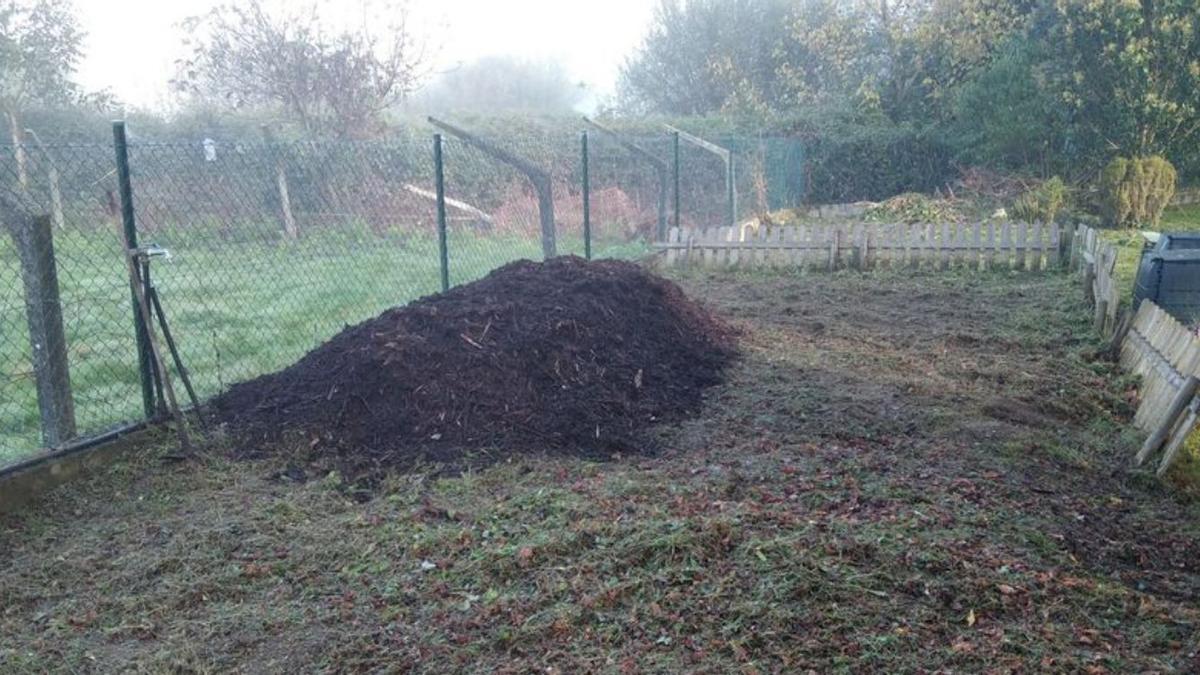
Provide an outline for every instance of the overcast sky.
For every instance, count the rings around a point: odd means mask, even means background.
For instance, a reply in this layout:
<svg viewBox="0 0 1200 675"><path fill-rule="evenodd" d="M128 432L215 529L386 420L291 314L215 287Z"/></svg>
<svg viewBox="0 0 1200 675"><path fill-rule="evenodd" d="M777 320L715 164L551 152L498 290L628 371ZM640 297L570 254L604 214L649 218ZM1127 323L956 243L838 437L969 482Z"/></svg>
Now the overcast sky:
<svg viewBox="0 0 1200 675"><path fill-rule="evenodd" d="M445 68L486 55L513 54L525 57L547 57L562 61L573 77L601 95L613 92L619 67L626 55L638 45L652 15L655 0L410 0L414 11L414 29L436 49L437 67ZM173 61L181 55L182 34L177 24L220 3L216 0L74 0L82 25L88 34L85 57L77 74L82 84L89 89L109 89L123 101L139 107L162 107L169 101L168 80L173 73ZM347 6L347 14L357 11L361 0L328 0L331 7Z"/></svg>

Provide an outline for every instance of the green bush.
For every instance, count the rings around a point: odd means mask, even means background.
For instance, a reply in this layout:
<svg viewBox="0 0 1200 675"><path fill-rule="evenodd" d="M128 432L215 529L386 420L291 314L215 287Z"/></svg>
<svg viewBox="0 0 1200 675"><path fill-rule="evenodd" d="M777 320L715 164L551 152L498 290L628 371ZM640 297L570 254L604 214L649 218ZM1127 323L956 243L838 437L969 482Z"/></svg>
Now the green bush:
<svg viewBox="0 0 1200 675"><path fill-rule="evenodd" d="M843 130L802 136L808 149L809 169L808 203L836 203L866 200L877 201L899 194L914 192L933 192L942 188L957 175L952 162L953 152L948 144L937 135L906 127L882 125L849 126Z"/></svg>
<svg viewBox="0 0 1200 675"><path fill-rule="evenodd" d="M1051 223L1055 221L1058 215L1065 205L1068 193L1067 186L1061 178L1055 176L1023 194L1010 208L1010 215L1016 220L1031 223Z"/></svg>
<svg viewBox="0 0 1200 675"><path fill-rule="evenodd" d="M1118 227L1157 226L1165 209L1174 195L1177 181L1177 172L1170 162L1159 156L1132 159L1116 158L1102 171L1099 183L1102 215L1107 224Z"/></svg>

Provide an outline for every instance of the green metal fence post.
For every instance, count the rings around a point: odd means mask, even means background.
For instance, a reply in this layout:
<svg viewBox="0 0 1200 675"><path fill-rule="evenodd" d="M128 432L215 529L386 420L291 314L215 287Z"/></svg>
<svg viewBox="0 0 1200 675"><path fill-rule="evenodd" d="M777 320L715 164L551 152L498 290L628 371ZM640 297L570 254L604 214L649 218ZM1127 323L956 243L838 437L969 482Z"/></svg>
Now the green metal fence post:
<svg viewBox="0 0 1200 675"><path fill-rule="evenodd" d="M728 154L726 184L727 182L727 197L729 213L728 217L731 227L737 227L738 212L736 186L735 157L731 149Z"/></svg>
<svg viewBox="0 0 1200 675"><path fill-rule="evenodd" d="M673 167L674 220L674 227L681 227L680 167L680 135L677 131L672 133Z"/></svg>
<svg viewBox="0 0 1200 675"><path fill-rule="evenodd" d="M581 136L582 170L583 227L585 259L592 260L592 240L590 210L590 184L589 161L589 140L588 131L584 131Z"/></svg>
<svg viewBox="0 0 1200 675"><path fill-rule="evenodd" d="M137 249L138 243L128 151L125 121L113 121L113 135L123 228L126 249ZM136 290L131 279L130 295L133 311L135 335L138 353L138 367L145 414L148 419L154 417L157 410L155 391L155 382L147 327L141 313ZM142 269L144 283L149 284L148 269Z"/></svg>
<svg viewBox="0 0 1200 675"><path fill-rule="evenodd" d="M434 157L436 192L438 240L442 292L448 291L450 286L449 275L446 204L445 196L443 146L442 134L434 134Z"/></svg>

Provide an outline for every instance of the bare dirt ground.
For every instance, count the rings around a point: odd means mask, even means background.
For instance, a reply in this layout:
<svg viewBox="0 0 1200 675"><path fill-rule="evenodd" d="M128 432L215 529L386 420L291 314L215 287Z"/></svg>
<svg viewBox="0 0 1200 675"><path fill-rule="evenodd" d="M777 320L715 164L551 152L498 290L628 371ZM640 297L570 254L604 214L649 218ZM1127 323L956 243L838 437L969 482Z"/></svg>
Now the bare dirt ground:
<svg viewBox="0 0 1200 675"><path fill-rule="evenodd" d="M1074 283L1054 275L693 276L682 280L685 289L741 329L743 356L693 420L654 430L659 455L602 461L532 456L449 478L435 468L394 476L365 504L356 503L336 475L299 484L281 474L282 460L228 462L220 451L201 463L163 467L151 447L93 480L72 485L25 512L0 520L0 667L1 671L360 672L1194 672L1200 669L1200 511L1185 493L1124 469L1139 439L1125 428L1130 388L1107 363L1091 360L1094 344Z"/></svg>

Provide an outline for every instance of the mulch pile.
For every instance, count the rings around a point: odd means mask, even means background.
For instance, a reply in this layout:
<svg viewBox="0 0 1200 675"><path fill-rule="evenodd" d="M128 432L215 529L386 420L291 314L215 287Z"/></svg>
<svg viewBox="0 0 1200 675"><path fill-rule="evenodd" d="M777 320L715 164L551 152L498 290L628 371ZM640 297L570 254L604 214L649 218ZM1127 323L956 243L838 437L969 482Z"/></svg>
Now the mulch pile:
<svg viewBox="0 0 1200 675"><path fill-rule="evenodd" d="M286 369L233 387L213 402L214 415L229 428L243 454L260 454L273 446L310 448L312 459L332 459L340 470L358 476L381 469L402 468L421 461L457 463L482 455L551 451L598 457L641 452L653 445L639 433L654 422L675 420L698 410L704 388L718 383L736 349L731 330L686 297L679 287L631 263L562 257L542 263L523 261L504 266L481 280L394 309L340 333Z"/></svg>

